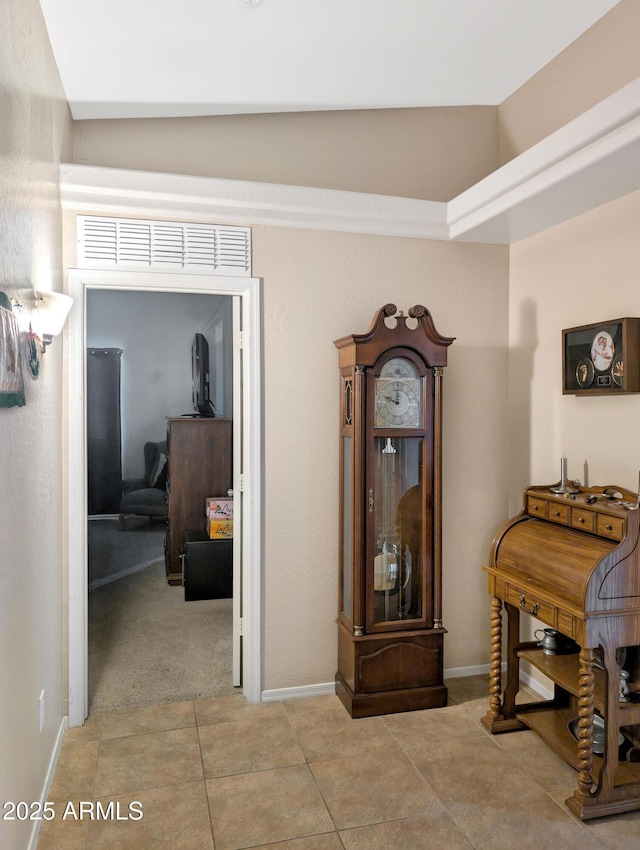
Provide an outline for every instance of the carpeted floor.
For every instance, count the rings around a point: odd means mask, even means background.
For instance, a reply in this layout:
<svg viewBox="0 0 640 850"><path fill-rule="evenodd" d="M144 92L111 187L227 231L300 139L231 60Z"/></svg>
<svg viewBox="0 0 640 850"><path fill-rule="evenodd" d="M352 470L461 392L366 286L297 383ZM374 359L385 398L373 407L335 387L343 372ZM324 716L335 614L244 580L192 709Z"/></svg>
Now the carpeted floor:
<svg viewBox="0 0 640 850"><path fill-rule="evenodd" d="M163 555L141 568L154 552L151 532L143 531L151 544L147 551L133 531L117 532L117 520L93 520L88 526L98 522L115 524L117 538L112 553L118 552L117 564L112 558L103 558L101 581L94 575L93 582L100 582L89 594L89 713L204 697L223 696L238 693L232 684L232 599L185 602L183 587L170 587L166 581ZM165 532L160 528L161 542Z"/></svg>
<svg viewBox="0 0 640 850"><path fill-rule="evenodd" d="M91 519L88 523L88 539L89 591L93 589L149 565L163 556L166 527L164 522L150 520L144 517L127 517L125 531L119 531L117 518L109 518Z"/></svg>

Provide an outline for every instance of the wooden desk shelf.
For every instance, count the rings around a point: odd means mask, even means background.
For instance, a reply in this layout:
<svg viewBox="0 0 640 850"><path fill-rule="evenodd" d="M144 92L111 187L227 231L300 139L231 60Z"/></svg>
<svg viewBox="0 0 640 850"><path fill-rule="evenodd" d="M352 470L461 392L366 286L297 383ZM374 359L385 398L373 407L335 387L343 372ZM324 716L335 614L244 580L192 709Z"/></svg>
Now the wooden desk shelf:
<svg viewBox="0 0 640 850"><path fill-rule="evenodd" d="M621 488L581 488L572 497L553 494L550 487L536 487L525 490L523 510L500 530L493 541L487 571L492 599L490 699L489 710L482 723L494 734L529 728L578 772L576 792L565 804L583 820L640 809L640 751L640 650L640 573L638 496ZM520 615L531 616L575 640L580 653L549 655L532 642L520 642ZM522 660L527 662L555 683L553 700L537 703L517 704ZM620 665L630 658L635 663L629 701L620 701ZM603 717L605 740L603 756L594 753L593 716ZM502 692L502 608L506 609L507 684ZM580 716L579 741L569 732L569 723ZM622 497L606 498L607 489L616 489Z"/></svg>

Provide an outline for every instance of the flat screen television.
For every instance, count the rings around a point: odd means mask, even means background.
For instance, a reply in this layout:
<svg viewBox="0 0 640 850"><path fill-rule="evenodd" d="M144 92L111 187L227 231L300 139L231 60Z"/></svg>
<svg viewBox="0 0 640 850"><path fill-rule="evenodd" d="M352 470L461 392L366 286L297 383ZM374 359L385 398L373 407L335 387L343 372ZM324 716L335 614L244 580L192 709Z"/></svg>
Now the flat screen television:
<svg viewBox="0 0 640 850"><path fill-rule="evenodd" d="M211 400L209 349L208 342L202 333L196 333L192 347L192 396L193 406L200 416L215 417L214 406Z"/></svg>

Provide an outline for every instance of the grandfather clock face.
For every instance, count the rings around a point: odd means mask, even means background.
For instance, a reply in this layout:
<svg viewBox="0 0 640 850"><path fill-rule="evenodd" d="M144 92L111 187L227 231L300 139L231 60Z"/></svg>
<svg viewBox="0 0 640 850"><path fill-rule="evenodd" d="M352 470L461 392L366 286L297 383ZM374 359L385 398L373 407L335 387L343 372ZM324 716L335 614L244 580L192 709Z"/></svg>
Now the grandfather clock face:
<svg viewBox="0 0 640 850"><path fill-rule="evenodd" d="M375 379L375 403L374 426L378 428L423 428L422 398L423 394L422 381L414 364L406 358L396 357L386 362L380 371L380 376Z"/></svg>

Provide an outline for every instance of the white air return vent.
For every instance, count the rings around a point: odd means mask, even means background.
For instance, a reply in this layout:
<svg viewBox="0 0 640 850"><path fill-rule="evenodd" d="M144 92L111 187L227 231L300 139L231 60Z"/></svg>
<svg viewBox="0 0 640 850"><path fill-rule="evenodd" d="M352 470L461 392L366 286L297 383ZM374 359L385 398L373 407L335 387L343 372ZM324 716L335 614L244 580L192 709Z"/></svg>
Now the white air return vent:
<svg viewBox="0 0 640 850"><path fill-rule="evenodd" d="M185 272L190 271L231 276L251 276L251 228L147 220L78 216L78 268L130 268Z"/></svg>

